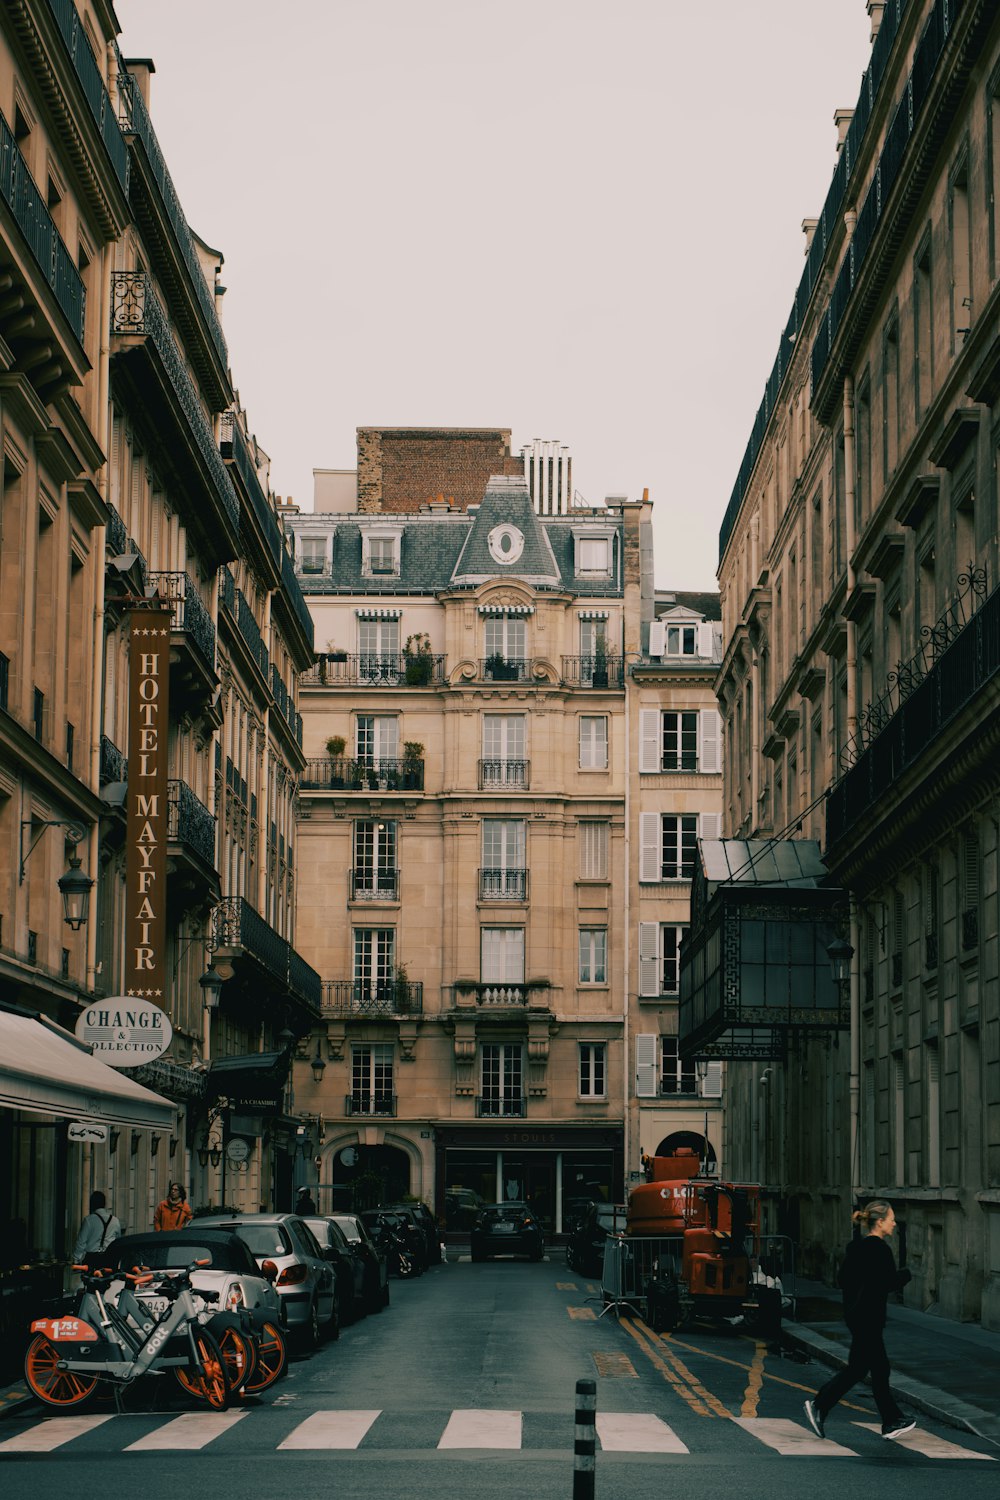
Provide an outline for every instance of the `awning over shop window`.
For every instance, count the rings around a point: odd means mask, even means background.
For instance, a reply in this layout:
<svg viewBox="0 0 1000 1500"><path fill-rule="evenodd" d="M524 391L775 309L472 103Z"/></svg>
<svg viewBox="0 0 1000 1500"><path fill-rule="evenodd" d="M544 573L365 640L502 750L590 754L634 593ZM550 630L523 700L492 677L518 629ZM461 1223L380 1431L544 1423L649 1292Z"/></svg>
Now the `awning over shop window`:
<svg viewBox="0 0 1000 1500"><path fill-rule="evenodd" d="M280 1111L284 1089L290 1065L289 1051L234 1055L212 1061L208 1083L208 1096L213 1099L228 1098L230 1108L237 1112L256 1113L272 1115Z"/></svg>
<svg viewBox="0 0 1000 1500"><path fill-rule="evenodd" d="M0 1005L0 1108L16 1109L114 1125L170 1131L175 1123L175 1111L170 1102L97 1060L76 1038L42 1015Z"/></svg>

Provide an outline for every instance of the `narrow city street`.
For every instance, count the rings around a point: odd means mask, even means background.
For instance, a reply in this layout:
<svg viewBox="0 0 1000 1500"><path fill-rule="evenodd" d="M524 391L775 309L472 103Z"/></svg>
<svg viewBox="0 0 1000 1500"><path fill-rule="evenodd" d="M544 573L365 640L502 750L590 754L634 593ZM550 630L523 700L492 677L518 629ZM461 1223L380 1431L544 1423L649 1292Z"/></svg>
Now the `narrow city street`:
<svg viewBox="0 0 1000 1500"><path fill-rule="evenodd" d="M642 1500L692 1486L706 1495L842 1497L845 1485L916 1500L959 1486L971 1497L996 1493L996 1451L988 1443L921 1418L914 1432L896 1444L882 1441L868 1391L853 1392L830 1421L825 1443L806 1428L801 1403L829 1373L819 1364L799 1364L736 1332L700 1330L656 1338L638 1317L602 1313L598 1287L568 1272L558 1251L541 1263L452 1261L411 1282L392 1282L392 1307L345 1329L339 1341L292 1361L288 1375L264 1397L236 1404L228 1413L195 1412L166 1381L129 1397L123 1416L108 1402L76 1415L50 1417L32 1403L0 1421L0 1459L7 1496L43 1500L72 1493L139 1495L155 1500L197 1487L200 1493L358 1497L375 1494L395 1500L474 1492L482 1500L572 1495L575 1386L578 1379L597 1380L596 1500Z"/></svg>

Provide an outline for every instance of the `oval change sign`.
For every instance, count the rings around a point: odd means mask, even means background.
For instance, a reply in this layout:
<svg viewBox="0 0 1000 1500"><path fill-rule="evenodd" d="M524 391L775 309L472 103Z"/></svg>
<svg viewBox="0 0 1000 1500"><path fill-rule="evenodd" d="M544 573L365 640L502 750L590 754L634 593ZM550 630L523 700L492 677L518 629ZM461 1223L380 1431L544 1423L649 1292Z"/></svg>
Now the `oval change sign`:
<svg viewBox="0 0 1000 1500"><path fill-rule="evenodd" d="M166 1013L149 1001L129 996L109 998L88 1006L78 1018L75 1029L76 1038L92 1047L94 1056L111 1066L127 1068L157 1059L168 1049L172 1038L172 1028Z"/></svg>

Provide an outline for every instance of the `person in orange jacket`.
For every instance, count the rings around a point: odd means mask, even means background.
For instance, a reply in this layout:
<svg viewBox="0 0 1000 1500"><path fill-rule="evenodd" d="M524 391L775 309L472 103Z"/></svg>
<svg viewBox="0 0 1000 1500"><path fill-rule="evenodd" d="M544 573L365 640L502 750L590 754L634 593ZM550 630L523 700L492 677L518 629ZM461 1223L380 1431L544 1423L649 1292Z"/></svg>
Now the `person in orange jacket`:
<svg viewBox="0 0 1000 1500"><path fill-rule="evenodd" d="M192 1211L186 1200L186 1189L178 1182L170 1182L167 1197L157 1205L154 1216L154 1230L158 1231L183 1229L192 1220Z"/></svg>

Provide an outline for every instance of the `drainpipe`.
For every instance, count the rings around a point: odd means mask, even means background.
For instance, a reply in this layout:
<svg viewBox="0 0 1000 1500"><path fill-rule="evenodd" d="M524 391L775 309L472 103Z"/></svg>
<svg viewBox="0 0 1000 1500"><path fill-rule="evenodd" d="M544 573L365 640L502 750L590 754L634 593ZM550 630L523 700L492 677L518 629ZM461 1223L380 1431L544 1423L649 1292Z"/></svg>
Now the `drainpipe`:
<svg viewBox="0 0 1000 1500"><path fill-rule="evenodd" d="M632 874L631 837L631 787L632 773L631 710L632 690L627 653L623 651L622 666L625 674L624 751L624 859L625 879L623 883L623 1095L623 1141L624 1199L628 1199L631 1164L630 1097L630 1083L632 1076L630 1023L631 882Z"/></svg>
<svg viewBox="0 0 1000 1500"><path fill-rule="evenodd" d="M859 1182L861 1040L860 1036L859 927L854 899L850 896L850 943L853 949L850 977L850 993L849 1132L851 1208L857 1202ZM857 541L855 530L856 479L854 381L849 374L844 379L843 411L844 417L845 515L845 533L847 560L846 594L849 600L856 584L853 559ZM847 620L847 725L849 738L857 732L857 630L854 620Z"/></svg>

